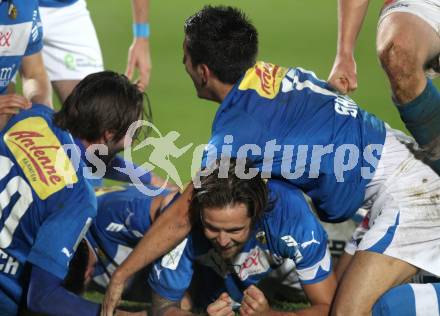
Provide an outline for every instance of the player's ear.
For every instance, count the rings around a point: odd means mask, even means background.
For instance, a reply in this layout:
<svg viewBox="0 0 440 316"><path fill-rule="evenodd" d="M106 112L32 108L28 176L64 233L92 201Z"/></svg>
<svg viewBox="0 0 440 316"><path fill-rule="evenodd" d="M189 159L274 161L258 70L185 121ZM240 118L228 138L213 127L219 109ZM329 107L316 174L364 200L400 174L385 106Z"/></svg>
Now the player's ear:
<svg viewBox="0 0 440 316"><path fill-rule="evenodd" d="M114 132L110 131L105 131L102 137L102 143L104 143L104 144L108 142L114 138L115 134Z"/></svg>
<svg viewBox="0 0 440 316"><path fill-rule="evenodd" d="M206 64L199 64L198 67L198 72L202 82L205 85L209 80L212 76L213 74L212 72Z"/></svg>

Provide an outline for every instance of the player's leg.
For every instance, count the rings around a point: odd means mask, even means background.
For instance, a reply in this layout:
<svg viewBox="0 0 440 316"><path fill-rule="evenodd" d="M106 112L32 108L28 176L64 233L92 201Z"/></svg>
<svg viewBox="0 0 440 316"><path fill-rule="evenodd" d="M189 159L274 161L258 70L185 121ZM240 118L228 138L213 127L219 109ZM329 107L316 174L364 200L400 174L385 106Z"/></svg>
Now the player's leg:
<svg viewBox="0 0 440 316"><path fill-rule="evenodd" d="M104 70L102 56L96 32L84 0L79 0L73 4L59 8L39 8L44 30L44 36L43 59L51 82L61 102L65 100L77 83L82 79L89 74Z"/></svg>
<svg viewBox="0 0 440 316"><path fill-rule="evenodd" d="M426 78L425 71L428 63L440 55L440 39L438 25L440 25L440 0L438 6L420 1L416 2L403 0L393 3L384 9L379 23L377 41L377 48L380 61L389 78L393 94L393 99L407 128L426 152L434 170L440 175L440 93L431 80Z"/></svg>
<svg viewBox="0 0 440 316"><path fill-rule="evenodd" d="M384 294L374 305L372 315L375 316L401 316L424 315L439 316L440 283L428 283L426 284L407 284L395 287Z"/></svg>
<svg viewBox="0 0 440 316"><path fill-rule="evenodd" d="M63 103L70 94L75 87L79 82L81 80L55 80L57 81L52 81L52 85L61 103L62 102Z"/></svg>
<svg viewBox="0 0 440 316"><path fill-rule="evenodd" d="M336 294L334 304L332 311L332 315L358 315L356 316L370 315L374 304L387 290L405 281L417 272L417 268L401 260L377 253L366 251L357 251L343 277Z"/></svg>
<svg viewBox="0 0 440 316"><path fill-rule="evenodd" d="M425 64L440 53L440 38L436 31L426 21L415 15L407 12L396 12L386 16L379 24L377 38L377 47L378 55L383 67L387 74L389 79L395 100L398 105L403 105L413 100L421 94L426 87Z"/></svg>

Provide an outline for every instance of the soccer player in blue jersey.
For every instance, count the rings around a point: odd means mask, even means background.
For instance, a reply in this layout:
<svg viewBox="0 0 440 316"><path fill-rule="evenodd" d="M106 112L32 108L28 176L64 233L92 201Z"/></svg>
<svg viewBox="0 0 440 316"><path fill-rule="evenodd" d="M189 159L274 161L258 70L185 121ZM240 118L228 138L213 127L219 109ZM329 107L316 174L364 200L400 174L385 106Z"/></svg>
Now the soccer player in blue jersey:
<svg viewBox="0 0 440 316"><path fill-rule="evenodd" d="M117 186L113 187L103 187L96 190L97 200L97 213L84 240L80 244L71 261L68 273L63 283L67 297L73 294L82 294L92 280L104 289L107 285L111 275L116 268L129 254L149 228L154 220L173 200L176 192L164 190L160 195L153 197L145 195L134 186ZM126 299L145 301L149 294L146 285L148 274L148 269L135 276L131 281L125 292ZM76 310L81 309L82 316L95 315L100 305L78 297L76 304ZM71 315L74 311L59 310L55 315ZM64 299L60 297L59 306L64 306ZM115 315L125 315L123 311L118 310ZM142 312L137 315L144 315Z"/></svg>
<svg viewBox="0 0 440 316"><path fill-rule="evenodd" d="M15 114L20 109L25 109L30 107L32 102L51 105L51 91L46 71L43 63L41 51L42 47L42 30L40 18L38 10L38 1L16 0L18 1L4 1L0 2L0 121L0 128L3 127L10 115ZM16 94L6 95L9 84L19 70L23 78L23 96Z"/></svg>
<svg viewBox="0 0 440 316"><path fill-rule="evenodd" d="M361 207L372 213L368 231L358 243L354 257L344 275L336 296L335 312L348 315L368 315L375 301L387 290L413 275L420 269L440 276L440 253L437 249L440 239L440 193L440 177L420 159L415 141L362 109L352 100L335 92L328 83L317 78L313 72L298 68L287 68L256 60L258 48L258 33L241 11L230 7L212 7L208 6L186 20L183 46L185 68L192 80L199 97L221 103L213 122L211 137L204 156L204 164L221 156L248 157L255 161L257 170L265 176L289 182L305 192L313 201L320 219L324 221L339 222L350 218ZM191 228L188 219L188 200L191 186L150 229L138 246L114 274L108 292L105 305L113 306L126 277L182 240Z"/></svg>
<svg viewBox="0 0 440 316"><path fill-rule="evenodd" d="M23 111L11 118L0 134L0 190L1 202L0 225L0 308L2 316L17 315L19 307L26 306L33 311L55 315L61 315L60 310L69 311L71 316L81 314L76 308L76 297L65 297L60 289L68 268L68 264L79 242L85 234L96 212L96 200L93 190L82 174L84 162L80 160L75 164L74 153L67 151L74 144L72 136L78 137L86 147L95 144L106 144L110 155L123 148L124 137L130 125L143 115L143 94L125 77L109 71L91 75L82 80L57 113L43 105L33 104L31 109ZM61 298L65 299L63 307L56 304Z"/></svg>
<svg viewBox="0 0 440 316"><path fill-rule="evenodd" d="M196 305L206 308L209 315L233 315L233 310L240 310L240 315L270 315L271 309L263 293L256 286L273 269L277 268L286 260L294 260L295 268L304 290L312 305L303 311L309 315L324 315L328 314L336 286L336 281L331 269L331 258L327 243L327 235L307 203L301 191L286 182L271 179L267 182L259 176L249 179L242 179L235 174L236 168L242 167L245 173L251 165L239 165L232 160L225 177L219 176L221 167L217 167L208 176L202 176L200 188L194 189L190 207L195 225L188 237L172 251L156 262L150 274L149 283L153 292L152 305L153 315L187 315L177 307L192 279L200 279L193 292ZM194 271L194 263L199 263L200 268Z"/></svg>

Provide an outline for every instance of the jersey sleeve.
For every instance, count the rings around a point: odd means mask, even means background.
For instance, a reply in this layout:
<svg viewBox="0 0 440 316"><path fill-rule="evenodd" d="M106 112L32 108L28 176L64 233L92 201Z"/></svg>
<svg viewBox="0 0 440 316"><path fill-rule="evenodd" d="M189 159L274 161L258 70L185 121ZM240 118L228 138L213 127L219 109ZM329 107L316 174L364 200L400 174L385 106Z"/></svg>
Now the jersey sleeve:
<svg viewBox="0 0 440 316"><path fill-rule="evenodd" d="M36 7L33 13L31 34L30 35L29 40L24 56L28 56L37 53L41 51L43 46L43 30L39 12L37 7Z"/></svg>
<svg viewBox="0 0 440 316"><path fill-rule="evenodd" d="M281 219L279 222L280 228L278 236L279 249L281 257L293 259L296 266L296 270L301 283L306 284L311 284L319 282L327 278L332 271L331 262L331 256L328 247L328 240L326 232L318 220L313 213L308 202L300 191L292 188L287 192L283 193L281 204L283 208Z"/></svg>
<svg viewBox="0 0 440 316"><path fill-rule="evenodd" d="M189 288L193 273L193 262L191 246L191 235L187 239L183 240L180 244L167 254L155 262L151 270L148 281L151 288L155 293L168 300L173 301L177 301L181 300L186 290Z"/></svg>
<svg viewBox="0 0 440 316"><path fill-rule="evenodd" d="M92 189L85 179L81 177L77 183L71 188L67 187L51 196L45 202L46 206L49 211L40 228L36 237L35 242L28 257L28 261L62 279L66 276L68 265L79 242L85 235L96 213L96 199Z"/></svg>

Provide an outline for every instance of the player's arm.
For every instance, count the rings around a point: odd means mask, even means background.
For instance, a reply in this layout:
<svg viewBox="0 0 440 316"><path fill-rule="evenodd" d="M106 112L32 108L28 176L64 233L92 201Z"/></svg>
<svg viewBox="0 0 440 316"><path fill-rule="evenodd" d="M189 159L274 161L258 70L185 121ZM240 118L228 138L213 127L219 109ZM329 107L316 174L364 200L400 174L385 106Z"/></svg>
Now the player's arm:
<svg viewBox="0 0 440 316"><path fill-rule="evenodd" d="M89 301L81 297L66 290L62 285L63 280L41 268L34 265L32 269L29 288L27 298L27 304L30 311L47 315L62 316L73 316L77 315L92 316L99 315L100 309L100 305Z"/></svg>
<svg viewBox="0 0 440 316"><path fill-rule="evenodd" d="M180 307L180 302L176 301L172 301L162 297L160 295L153 291L152 296L152 315L155 316L175 316L173 315L180 316L193 315L193 314L187 311L182 310Z"/></svg>
<svg viewBox="0 0 440 316"><path fill-rule="evenodd" d="M33 103L37 103L46 105L52 108L52 92L51 87L46 70L44 66L41 52L39 52L34 54L25 56L23 58L21 67L20 72L22 77L23 85L23 93L25 97Z"/></svg>
<svg viewBox="0 0 440 316"><path fill-rule="evenodd" d="M131 165L127 169L134 172L133 176L141 181L145 185L151 185L161 187L164 185L169 189L176 189L178 188L170 183L166 183L165 180L160 177L154 173L143 170L138 166L132 162L124 159L121 156L117 155L111 162L106 171L104 177L108 179L125 182L130 182L132 181L129 175L122 170L126 170L128 165Z"/></svg>
<svg viewBox="0 0 440 316"><path fill-rule="evenodd" d="M354 52L357 38L362 26L363 21L368 9L369 0L361 0L357 1L347 0L338 0L338 28L337 51L334 63L330 74L328 80L331 85L342 93L346 94L347 93L353 91L357 88L357 84L356 65L354 57Z"/></svg>
<svg viewBox="0 0 440 316"><path fill-rule="evenodd" d="M150 80L150 74L152 66L151 60L149 36L149 0L132 0L133 31L134 31L132 43L128 51L128 59L126 71L126 75L131 81L135 69L138 69L139 73L139 79L137 83L140 90L143 91L147 88Z"/></svg>
<svg viewBox="0 0 440 316"><path fill-rule="evenodd" d="M189 232L191 228L191 223L189 217L189 203L192 192L192 184L190 184L182 194L154 223L125 261L119 266L113 274L103 302L102 315L108 316L112 316L113 312L121 297L125 282L135 273L144 267L150 264L156 259L163 255L182 241Z"/></svg>

